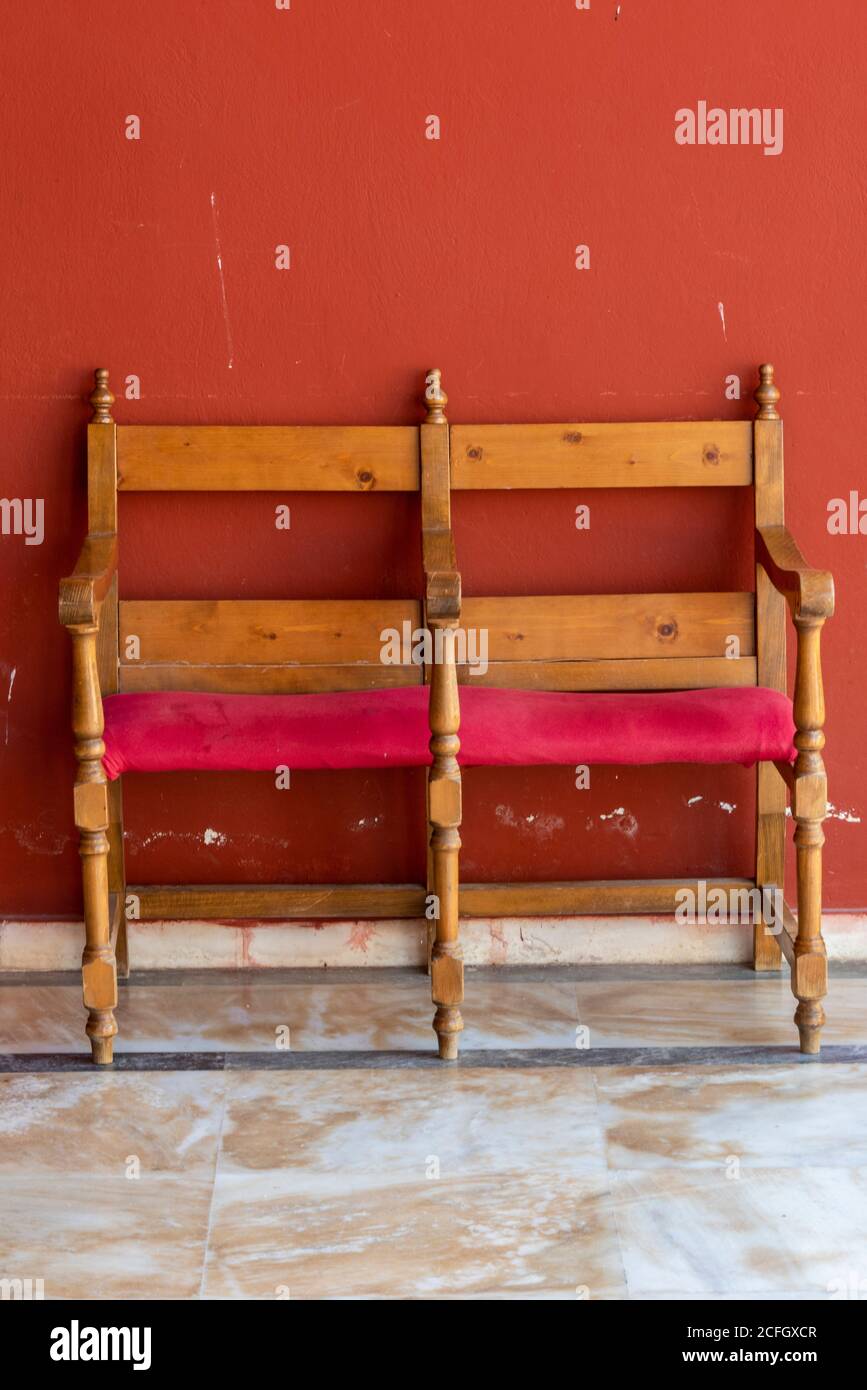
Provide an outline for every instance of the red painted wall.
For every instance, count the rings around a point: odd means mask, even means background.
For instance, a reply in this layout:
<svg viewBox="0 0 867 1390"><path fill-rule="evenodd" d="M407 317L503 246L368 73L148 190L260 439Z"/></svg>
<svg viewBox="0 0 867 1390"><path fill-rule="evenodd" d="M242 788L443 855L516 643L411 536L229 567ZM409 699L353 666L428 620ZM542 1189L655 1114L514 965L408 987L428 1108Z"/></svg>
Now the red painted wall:
<svg viewBox="0 0 867 1390"><path fill-rule="evenodd" d="M0 910L8 915L76 912L80 900L71 816L67 638L55 621L57 578L72 567L85 526L83 397L96 364L110 367L121 422L415 422L423 370L441 365L455 421L741 417L751 404L724 399L725 376L739 374L748 398L757 362L773 359L783 393L789 521L813 563L835 571L839 609L825 636L830 788L836 809L865 814L865 537L827 533L827 501L867 487L862 205L865 11L859 0L622 1L524 0L295 0L283 11L270 0L151 0L146 4L32 2L4 16L0 430L3 496L45 499L45 542L1 536L0 748L5 770L0 848ZM129 875L134 879L409 879L423 870L422 790L417 774L297 774L289 794L254 776L128 778ZM574 791L568 770L474 771L467 776L464 870L479 879L749 870L753 777L740 769L597 770L591 792ZM419 588L417 516L408 498L295 497L291 533L273 530L273 498L127 497L122 499L122 590L126 596L399 595ZM467 594L748 586L751 566L749 498L732 494L461 495L455 527ZM784 109L784 152L766 157L761 148L676 144L675 111L699 103ZM834 908L866 907L864 824L835 818L828 824L827 901ZM591 531L574 530L574 506L591 501ZM121 398L126 375L141 377L141 401ZM275 269L276 245L291 246L291 270ZM577 244L590 246L590 270L575 269ZM126 116L140 117L141 139L125 139ZM426 117L436 114L442 138L425 139Z"/></svg>

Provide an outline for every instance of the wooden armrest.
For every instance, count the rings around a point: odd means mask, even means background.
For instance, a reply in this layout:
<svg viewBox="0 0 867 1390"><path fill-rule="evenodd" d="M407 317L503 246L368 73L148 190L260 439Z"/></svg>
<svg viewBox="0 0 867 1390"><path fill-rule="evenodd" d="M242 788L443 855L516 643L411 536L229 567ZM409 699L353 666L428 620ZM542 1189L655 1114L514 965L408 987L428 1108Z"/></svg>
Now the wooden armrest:
<svg viewBox="0 0 867 1390"><path fill-rule="evenodd" d="M832 575L827 571L815 569L808 565L787 528L781 524L756 527L756 556L776 589L785 596L794 618L806 617L823 620L832 616L834 611L834 585Z"/></svg>
<svg viewBox="0 0 867 1390"><path fill-rule="evenodd" d="M101 604L109 590L117 565L117 536L113 534L92 534L87 536L73 574L60 580L59 601L59 618L61 625L68 627L98 623Z"/></svg>
<svg viewBox="0 0 867 1390"><path fill-rule="evenodd" d="M461 579L456 567L456 559L453 537L450 529L429 529L423 532L423 561L426 585L426 604L428 618L441 621L458 622L461 610Z"/></svg>

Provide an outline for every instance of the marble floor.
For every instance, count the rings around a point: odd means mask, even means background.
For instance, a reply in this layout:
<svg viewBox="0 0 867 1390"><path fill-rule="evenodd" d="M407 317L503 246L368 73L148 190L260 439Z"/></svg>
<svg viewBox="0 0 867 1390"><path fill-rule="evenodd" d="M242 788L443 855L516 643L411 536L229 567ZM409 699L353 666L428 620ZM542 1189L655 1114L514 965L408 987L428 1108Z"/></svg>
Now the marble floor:
<svg viewBox="0 0 867 1390"><path fill-rule="evenodd" d="M432 1049L427 980L411 970L140 976L121 991L119 1053L144 1065L141 1070L63 1070L83 1048L80 988L65 977L0 982L0 1054L0 1129L0 1278L42 1279L46 1298L303 1299L867 1299L867 973L850 966L832 981L823 1060L801 1058L794 1047L793 1004L786 980L730 968L552 967L469 972L462 1063L417 1065ZM283 1065L289 1058L317 1060L311 1068Z"/></svg>

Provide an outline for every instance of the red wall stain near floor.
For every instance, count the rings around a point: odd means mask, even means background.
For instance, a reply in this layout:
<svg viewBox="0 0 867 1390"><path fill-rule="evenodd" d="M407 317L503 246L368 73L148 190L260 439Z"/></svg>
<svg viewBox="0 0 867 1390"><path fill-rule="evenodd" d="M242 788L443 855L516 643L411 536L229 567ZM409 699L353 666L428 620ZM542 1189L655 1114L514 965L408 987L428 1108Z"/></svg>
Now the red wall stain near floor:
<svg viewBox="0 0 867 1390"><path fill-rule="evenodd" d="M788 521L813 563L835 571L839 609L825 636L830 794L835 807L856 817L867 813L863 704L867 537L827 534L827 501L866 486L861 192L857 170L864 125L864 12L857 0L638 4L545 0L367 0L362 4L298 0L285 12L268 0L57 6L36 0L4 22L0 395L3 496L45 499L45 543L0 536L4 596L0 676L0 748L5 768L0 862L0 910L8 915L76 912L80 893L72 823L67 638L55 622L57 578L72 567L85 527L83 404L93 366L110 367L120 422L415 422L424 369L441 366L454 421L728 418L749 414L755 364L773 358L784 397ZM130 778L125 790L131 879L410 879L423 871L423 793L415 773L298 774L289 793L251 776ZM680 769L596 770L590 792L576 792L569 770L475 771L467 776L464 869L472 877L553 877L750 870L752 774ZM371 596L419 591L415 499L293 497L291 532L273 530L273 498L123 497L121 591L127 596ZM454 520L467 593L747 587L750 573L749 498L736 493L461 495ZM756 147L678 147L674 111L699 102L784 109L784 153L768 158ZM863 823L829 822L826 902L837 909L867 905ZM591 502L591 531L575 532L574 507ZM723 398L728 374L742 377L744 401ZM141 401L122 399L126 375L141 377ZM291 246L291 270L274 269L276 245ZM591 270L574 269L577 244L590 245ZM139 115L141 140L124 139L124 120ZM441 117L441 140L425 139L427 115Z"/></svg>

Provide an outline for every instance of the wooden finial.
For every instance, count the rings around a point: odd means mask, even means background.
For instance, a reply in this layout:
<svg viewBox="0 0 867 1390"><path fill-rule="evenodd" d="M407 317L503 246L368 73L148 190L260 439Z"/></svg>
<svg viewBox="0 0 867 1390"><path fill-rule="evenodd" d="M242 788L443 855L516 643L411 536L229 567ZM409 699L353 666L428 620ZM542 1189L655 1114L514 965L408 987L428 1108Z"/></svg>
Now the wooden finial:
<svg viewBox="0 0 867 1390"><path fill-rule="evenodd" d="M426 423L433 424L447 423L444 411L449 399L441 386L441 370L433 369L426 375L425 390L425 401L428 413Z"/></svg>
<svg viewBox="0 0 867 1390"><path fill-rule="evenodd" d="M89 398L94 411L93 418L93 423L112 423L111 409L116 400L108 385L109 375L108 369L96 369L95 374L95 387Z"/></svg>
<svg viewBox="0 0 867 1390"><path fill-rule="evenodd" d="M754 398L759 406L757 419L780 419L777 407L781 396L781 392L774 382L774 368L772 364L766 363L759 367L760 383L754 394Z"/></svg>

